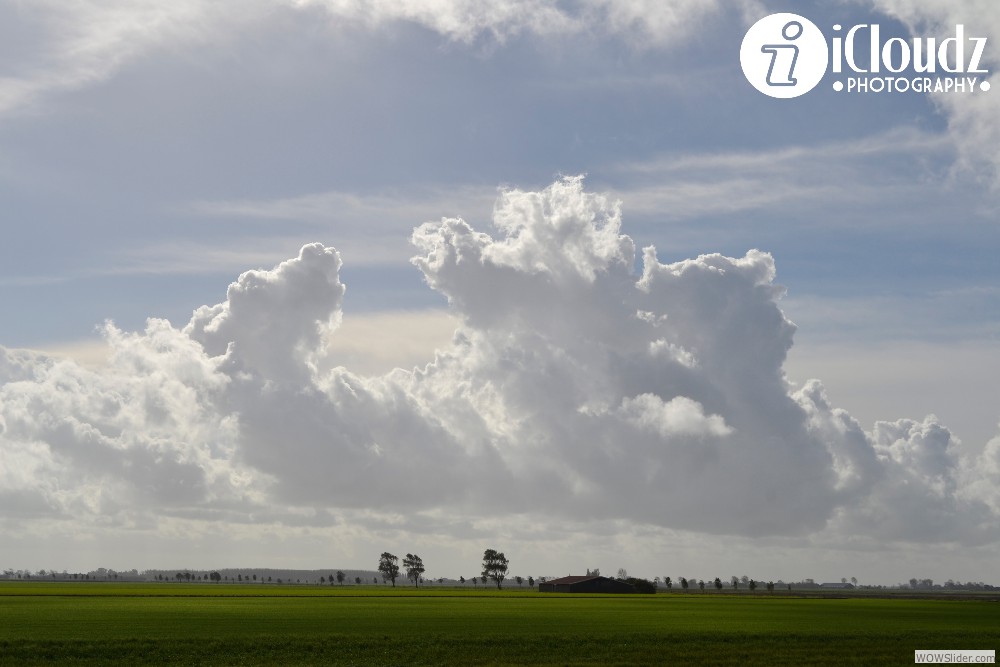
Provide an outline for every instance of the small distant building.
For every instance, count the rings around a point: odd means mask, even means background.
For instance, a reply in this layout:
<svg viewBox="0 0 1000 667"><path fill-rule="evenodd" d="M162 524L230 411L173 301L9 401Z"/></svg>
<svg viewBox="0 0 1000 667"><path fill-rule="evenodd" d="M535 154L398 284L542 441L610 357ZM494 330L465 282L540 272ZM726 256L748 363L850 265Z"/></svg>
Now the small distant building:
<svg viewBox="0 0 1000 667"><path fill-rule="evenodd" d="M820 588L835 589L852 589L854 588L853 584L849 583L837 582L829 582L820 584Z"/></svg>
<svg viewBox="0 0 1000 667"><path fill-rule="evenodd" d="M538 592L577 593L638 593L637 589L632 585L626 582L602 576L583 575L585 576L568 576L538 584Z"/></svg>

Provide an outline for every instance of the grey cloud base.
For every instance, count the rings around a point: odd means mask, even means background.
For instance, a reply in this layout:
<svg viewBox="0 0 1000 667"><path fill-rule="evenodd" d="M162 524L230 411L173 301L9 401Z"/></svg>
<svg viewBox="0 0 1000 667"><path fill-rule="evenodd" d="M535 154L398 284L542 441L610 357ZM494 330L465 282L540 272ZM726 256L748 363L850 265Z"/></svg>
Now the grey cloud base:
<svg viewBox="0 0 1000 667"><path fill-rule="evenodd" d="M6 522L66 519L138 530L165 516L193 518L220 525L261 519L297 526L307 514L316 522L335 521L339 511L425 512L460 528L469 516L528 516L538 521L618 519L699 532L756 536L838 534L914 542L992 543L1000 537L1000 437L988 444L979 458L963 457L959 440L933 418L879 423L868 433L849 414L830 405L818 380L794 388L782 370L796 327L783 316L772 256L753 249L740 259L713 254L665 265L646 247L637 273L634 241L621 233L620 205L584 190L581 178L567 178L540 192L504 191L493 216L499 239L477 231L458 218L423 224L412 235L419 254L412 261L462 321L450 345L422 368L360 377L330 358L324 342L340 323L345 293L337 251L316 243L269 271L248 271L230 286L224 303L198 308L184 329L156 319L136 334L104 327L112 358L97 370L23 351L0 349L0 505Z"/></svg>

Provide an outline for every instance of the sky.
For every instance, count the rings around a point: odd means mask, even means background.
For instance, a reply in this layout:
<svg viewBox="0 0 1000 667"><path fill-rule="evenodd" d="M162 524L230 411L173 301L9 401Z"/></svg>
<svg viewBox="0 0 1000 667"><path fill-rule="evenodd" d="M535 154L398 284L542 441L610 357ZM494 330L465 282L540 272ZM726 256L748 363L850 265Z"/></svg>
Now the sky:
<svg viewBox="0 0 1000 667"><path fill-rule="evenodd" d="M553 576L622 568L643 577L802 579L894 584L914 577L1000 583L996 554L1000 535L1000 91L868 94L835 91L831 73L802 97L774 100L751 87L739 65L742 37L757 20L788 6L764 0L428 0L0 1L0 567L35 570L260 567L373 569L381 552L420 554L431 578L477 575L484 548L506 552L513 575ZM879 24L883 40L984 36L981 82L1000 66L1000 8L991 0L845 0L795 3L829 38L833 25Z"/></svg>

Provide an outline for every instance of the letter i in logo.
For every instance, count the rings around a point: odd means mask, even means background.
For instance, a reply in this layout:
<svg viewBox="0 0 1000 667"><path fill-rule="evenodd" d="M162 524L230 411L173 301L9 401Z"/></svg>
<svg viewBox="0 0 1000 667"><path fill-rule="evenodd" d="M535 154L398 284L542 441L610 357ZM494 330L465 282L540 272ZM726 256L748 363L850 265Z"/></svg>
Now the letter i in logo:
<svg viewBox="0 0 1000 667"><path fill-rule="evenodd" d="M797 45L790 43L783 44L766 44L761 46L761 53L771 54L770 63L766 78L767 86L795 86L798 80L793 76L799 53L799 49ZM793 20L784 25L781 32L785 40L792 42L802 35L803 27L801 23Z"/></svg>
<svg viewBox="0 0 1000 667"><path fill-rule="evenodd" d="M825 38L817 26L807 18L791 13L776 13L760 19L747 31L740 48L740 64L749 83L761 93L774 98L794 98L814 88L825 75L829 60L828 46Z"/></svg>

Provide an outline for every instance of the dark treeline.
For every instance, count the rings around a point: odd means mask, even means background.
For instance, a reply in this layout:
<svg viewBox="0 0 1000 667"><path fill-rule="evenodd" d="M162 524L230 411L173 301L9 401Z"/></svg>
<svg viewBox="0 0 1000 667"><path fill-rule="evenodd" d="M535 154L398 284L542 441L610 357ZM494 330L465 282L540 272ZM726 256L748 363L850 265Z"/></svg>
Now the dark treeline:
<svg viewBox="0 0 1000 667"><path fill-rule="evenodd" d="M86 572L73 572L41 569L36 571L7 569L0 575L0 579L15 580L56 581L94 581L143 582L151 581L170 582L275 583L289 583L335 585L382 584L381 578L377 572L369 570L339 569L303 570L299 569L251 568L225 568L210 570L184 568L178 569L160 569L117 571L106 567Z"/></svg>
<svg viewBox="0 0 1000 667"><path fill-rule="evenodd" d="M193 583L278 584L298 584L343 586L356 585L392 585L381 572L373 570L341 569L223 568L216 570L182 568L178 569L118 570L99 568L86 572L73 572L51 569L28 570L7 568L0 573L0 580ZM754 580L746 576L725 578L657 577L650 582L660 591L692 592L729 590L790 591L827 590L841 587L863 591L959 591L998 592L1000 587L979 581L964 582L951 579L941 582L926 578L912 578L905 582L889 585L859 583L855 578L822 584L810 578L794 582ZM455 586L478 586L487 584L486 577L463 577L419 579L420 583ZM510 577L511 586L533 588L536 583L555 577L517 577ZM618 579L628 575L620 569ZM599 574L600 570L594 569L586 574Z"/></svg>

